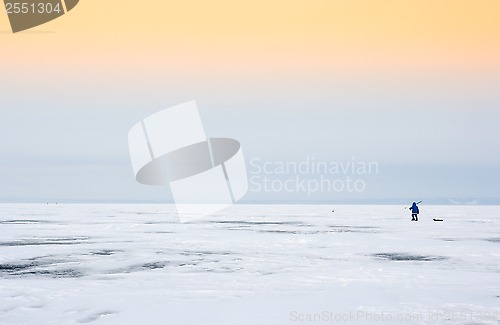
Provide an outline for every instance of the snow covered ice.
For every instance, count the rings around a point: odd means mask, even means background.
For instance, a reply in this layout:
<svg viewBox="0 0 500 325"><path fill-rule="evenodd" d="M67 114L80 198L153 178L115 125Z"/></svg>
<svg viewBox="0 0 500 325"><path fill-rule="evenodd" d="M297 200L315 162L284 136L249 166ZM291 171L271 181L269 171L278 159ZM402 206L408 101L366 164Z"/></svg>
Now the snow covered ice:
<svg viewBox="0 0 500 325"><path fill-rule="evenodd" d="M404 324L500 324L500 206L421 206L420 222L411 222L410 213L401 206L237 205L216 215L189 223L178 223L173 205L7 205L0 205L0 324L61 324L84 323L107 324L283 324L383 323ZM442 218L444 222L433 222L432 218Z"/></svg>

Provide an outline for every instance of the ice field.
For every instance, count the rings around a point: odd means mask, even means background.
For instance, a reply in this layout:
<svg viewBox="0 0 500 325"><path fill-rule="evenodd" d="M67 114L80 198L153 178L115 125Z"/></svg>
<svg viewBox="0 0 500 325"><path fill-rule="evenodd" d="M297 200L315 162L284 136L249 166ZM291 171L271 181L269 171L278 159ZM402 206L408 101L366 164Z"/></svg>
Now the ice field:
<svg viewBox="0 0 500 325"><path fill-rule="evenodd" d="M421 206L420 222L412 222L408 211L402 206L236 205L216 215L189 223L178 223L173 205L7 205L0 205L0 324L218 324L323 324L346 323L437 324L500 324L500 206ZM433 222L432 218L443 218L444 222Z"/></svg>

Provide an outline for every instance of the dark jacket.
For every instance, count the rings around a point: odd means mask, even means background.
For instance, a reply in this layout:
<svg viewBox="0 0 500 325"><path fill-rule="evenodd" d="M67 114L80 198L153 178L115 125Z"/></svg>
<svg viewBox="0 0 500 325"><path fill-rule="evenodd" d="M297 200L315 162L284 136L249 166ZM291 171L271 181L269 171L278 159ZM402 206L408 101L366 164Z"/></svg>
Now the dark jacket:
<svg viewBox="0 0 500 325"><path fill-rule="evenodd" d="M414 201L411 208L410 208L412 213L414 214L418 214L419 213L419 209L416 203Z"/></svg>

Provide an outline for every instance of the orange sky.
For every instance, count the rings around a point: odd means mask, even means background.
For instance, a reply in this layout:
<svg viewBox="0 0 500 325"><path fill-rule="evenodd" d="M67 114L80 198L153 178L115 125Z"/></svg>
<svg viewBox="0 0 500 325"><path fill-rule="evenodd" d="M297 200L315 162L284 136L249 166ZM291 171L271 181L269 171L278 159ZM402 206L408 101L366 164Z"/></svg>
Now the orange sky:
<svg viewBox="0 0 500 325"><path fill-rule="evenodd" d="M380 186L362 195L377 197L419 196L425 192L431 197L472 196L499 197L496 173L500 164L499 141L500 101L500 0L139 0L80 0L80 4L61 18L25 32L11 34L6 13L0 13L0 131L5 141L0 141L0 166L7 180L0 190L0 197L56 200L109 199L151 200L150 193L135 187L128 163L126 132L138 121L164 108L194 99L198 102L208 135L235 138L242 142L247 158L260 157L269 161L297 161L307 156L336 161L379 161L382 173L373 178ZM402 190L401 183L409 175L419 180ZM155 198L165 200L163 188Z"/></svg>
<svg viewBox="0 0 500 325"><path fill-rule="evenodd" d="M416 1L394 0L375 1L371 0L290 0L283 1L241 0L186 1L144 0L139 2L118 0L82 0L74 10L61 18L27 32L16 34L6 33L10 29L5 13L0 18L0 49L3 60L0 67L7 69L23 67L42 69L53 64L84 67L89 64L111 68L127 66L131 69L147 66L182 70L186 69L211 71L215 69L231 71L235 69L262 70L328 70L343 69L350 70L395 67L418 70L423 69L500 69L500 0L465 1L461 0L422 0Z"/></svg>

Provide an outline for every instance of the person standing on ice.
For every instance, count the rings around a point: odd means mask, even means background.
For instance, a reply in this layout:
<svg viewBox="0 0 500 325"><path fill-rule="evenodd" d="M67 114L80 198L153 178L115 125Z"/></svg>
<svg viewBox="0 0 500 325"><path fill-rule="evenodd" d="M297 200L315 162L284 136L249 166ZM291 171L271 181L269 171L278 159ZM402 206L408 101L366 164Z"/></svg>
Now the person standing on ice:
<svg viewBox="0 0 500 325"><path fill-rule="evenodd" d="M413 202L411 208L410 208L412 215L412 221L418 221L419 208L418 207L416 202Z"/></svg>

